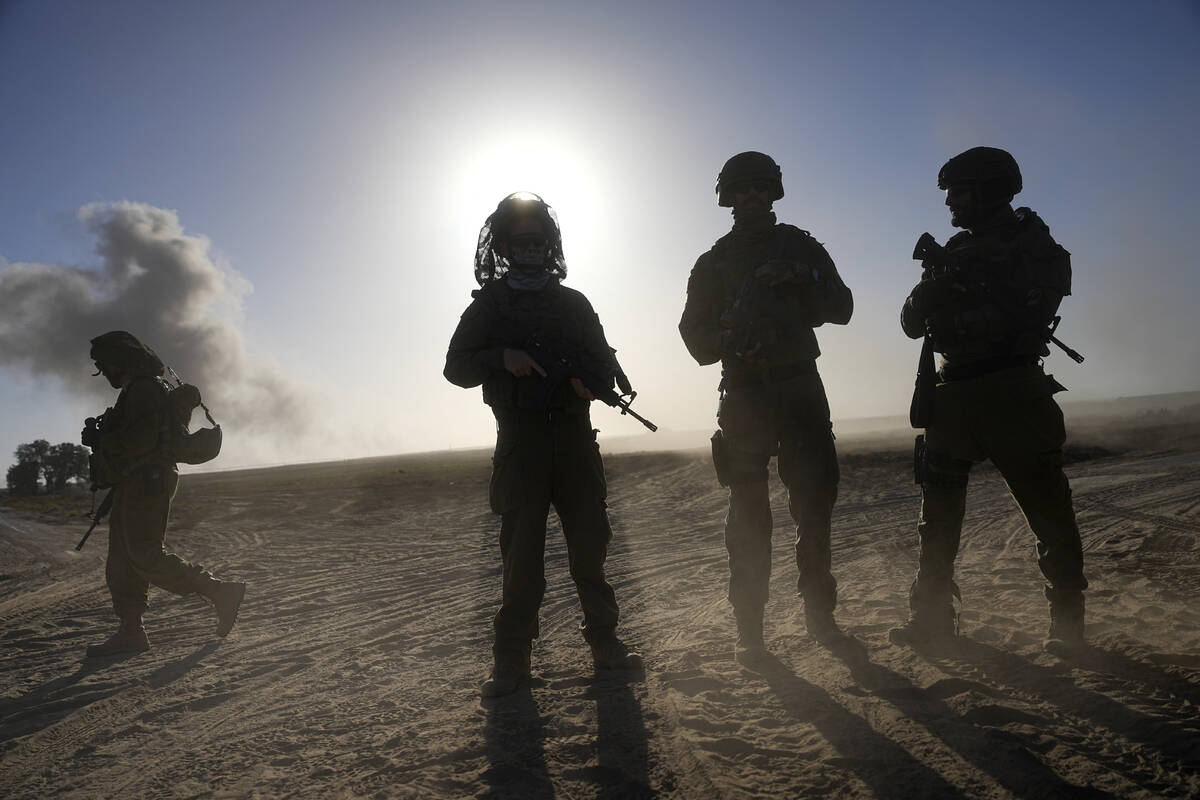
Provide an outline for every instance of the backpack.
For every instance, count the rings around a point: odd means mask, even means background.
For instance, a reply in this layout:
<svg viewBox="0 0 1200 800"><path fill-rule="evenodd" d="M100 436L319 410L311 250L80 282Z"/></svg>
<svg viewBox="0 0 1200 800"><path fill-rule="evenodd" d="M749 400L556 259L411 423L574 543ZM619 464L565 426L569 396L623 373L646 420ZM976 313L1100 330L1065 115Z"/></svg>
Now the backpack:
<svg viewBox="0 0 1200 800"><path fill-rule="evenodd" d="M194 385L182 383L172 369L171 373L178 383L173 388L163 380L163 385L166 389L166 412L164 422L165 434L160 444L164 449L167 458L177 463L200 464L210 461L219 454L223 439L221 427L213 419L207 407L203 404L199 390ZM201 407L212 427L189 431L189 425L192 414L197 407Z"/></svg>

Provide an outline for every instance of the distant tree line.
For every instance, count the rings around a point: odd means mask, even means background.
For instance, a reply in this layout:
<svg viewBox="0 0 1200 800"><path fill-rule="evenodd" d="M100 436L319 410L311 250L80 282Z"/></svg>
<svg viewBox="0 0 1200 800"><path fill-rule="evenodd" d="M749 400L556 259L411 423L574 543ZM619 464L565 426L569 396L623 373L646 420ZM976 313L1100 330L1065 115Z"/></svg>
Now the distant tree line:
<svg viewBox="0 0 1200 800"><path fill-rule="evenodd" d="M72 478L87 479L89 449L83 446L65 442L53 446L46 440L40 439L33 442L19 445L14 454L17 462L7 470L7 485L11 495L33 495L38 493L40 486L44 486L47 493L61 492Z"/></svg>

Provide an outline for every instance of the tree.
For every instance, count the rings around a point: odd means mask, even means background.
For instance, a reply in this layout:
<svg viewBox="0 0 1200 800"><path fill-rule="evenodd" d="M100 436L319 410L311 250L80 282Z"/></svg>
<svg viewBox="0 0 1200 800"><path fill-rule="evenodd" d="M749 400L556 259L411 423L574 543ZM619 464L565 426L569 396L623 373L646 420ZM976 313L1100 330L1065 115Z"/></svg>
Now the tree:
<svg viewBox="0 0 1200 800"><path fill-rule="evenodd" d="M87 479L89 471L89 450L81 445L65 442L50 447L42 465L42 469L47 491L62 491L71 478Z"/></svg>
<svg viewBox="0 0 1200 800"><path fill-rule="evenodd" d="M10 468L7 474L8 485L13 494L32 495L37 493L38 483L50 446L48 440L38 439L33 442L19 445L14 454L17 464Z"/></svg>
<svg viewBox="0 0 1200 800"><path fill-rule="evenodd" d="M15 496L32 495L37 493L39 473L39 465L32 461L20 461L7 469L7 485L10 493Z"/></svg>
<svg viewBox="0 0 1200 800"><path fill-rule="evenodd" d="M14 453L17 463L7 471L8 486L14 495L32 495L38 492L39 479L43 480L47 493L63 490L71 478L86 478L89 473L89 450L85 447L66 442L51 446L47 440L40 439L33 442L19 445Z"/></svg>
<svg viewBox="0 0 1200 800"><path fill-rule="evenodd" d="M39 471L44 463L50 449L50 445L48 441L43 439L38 439L30 443L22 444L18 446L15 452L15 457L18 463L25 463L30 462L38 465Z"/></svg>

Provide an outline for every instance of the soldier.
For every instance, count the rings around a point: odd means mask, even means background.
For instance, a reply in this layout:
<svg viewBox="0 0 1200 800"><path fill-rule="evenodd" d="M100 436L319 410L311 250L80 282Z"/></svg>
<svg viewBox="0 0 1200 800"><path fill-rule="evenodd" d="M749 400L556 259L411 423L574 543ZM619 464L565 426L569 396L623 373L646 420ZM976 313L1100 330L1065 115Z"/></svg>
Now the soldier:
<svg viewBox="0 0 1200 800"><path fill-rule="evenodd" d="M768 462L777 454L779 476L789 491L789 510L796 525L795 553L799 569L798 592L803 596L807 630L821 641L839 633L834 620L837 584L831 572L830 527L839 474L827 399L815 362L820 353L814 329L828 322L845 325L852 317L853 299L825 248L806 231L776 221L771 204L784 196L780 167L768 155L746 151L730 158L719 173L716 188L719 206L732 208L733 229L697 260L689 279L686 305L678 328L688 349L700 365L722 362L717 432L713 436L713 456L719 480L731 493L724 534L730 565L729 595L738 629L737 656L751 660L763 654L763 616L771 568L772 517L768 491Z"/></svg>
<svg viewBox="0 0 1200 800"><path fill-rule="evenodd" d="M500 545L503 567L502 604L494 619L493 670L480 691L485 698L513 693L530 674L531 645L539 633L538 612L545 590L544 553L548 512L552 503L559 515L568 550L570 574L575 583L583 611L582 631L597 669L638 669L643 661L617 638L618 606L603 568L612 534L606 510L606 485L602 461L588 413L593 394L577 377L552 385L546 382L550 364L542 364L529 351L534 341L580 353L603 365L611 384L619 368L595 312L583 294L562 285L566 270L557 216L539 196L521 191L503 199L481 229L475 261L476 290L449 343L444 375L453 384L467 388L483 385L483 401L491 407L498 427L489 494L491 510L501 516Z"/></svg>
<svg viewBox="0 0 1200 800"><path fill-rule="evenodd" d="M167 386L161 377L165 367L154 352L126 331L112 331L92 339L90 356L99 371L119 393L116 404L104 414L99 427L88 425L82 433L82 444L93 448L94 481L114 488L105 577L120 628L103 643L87 647L87 656L96 657L145 651L150 647L143 623L150 584L180 595L198 593L213 603L218 616L216 635L224 637L233 627L245 593L245 583L217 580L200 565L192 564L165 550L164 539L170 508L179 480L176 464L167 457L163 437L167 435Z"/></svg>
<svg viewBox="0 0 1200 800"><path fill-rule="evenodd" d="M894 643L920 644L948 640L956 631L954 564L960 540L969 470L973 464L990 458L1002 474L1038 540L1039 566L1046 579L1051 621L1047 645L1079 646L1083 643L1085 581L1081 545L1063 465L1064 423L1052 394L1063 389L1041 366L1059 303L1071 290L1070 254L1053 240L1046 224L1029 208L1012 209L1011 200L1023 188L1019 167L1008 151L978 146L949 159L938 174L938 187L945 190L952 225L964 229L949 240L943 251L928 254L924 276L905 301L901 313L901 327L910 338L926 337L942 358L924 436L924 455L917 467L923 499L919 525L920 557L918 574L910 590L911 619L889 634Z"/></svg>

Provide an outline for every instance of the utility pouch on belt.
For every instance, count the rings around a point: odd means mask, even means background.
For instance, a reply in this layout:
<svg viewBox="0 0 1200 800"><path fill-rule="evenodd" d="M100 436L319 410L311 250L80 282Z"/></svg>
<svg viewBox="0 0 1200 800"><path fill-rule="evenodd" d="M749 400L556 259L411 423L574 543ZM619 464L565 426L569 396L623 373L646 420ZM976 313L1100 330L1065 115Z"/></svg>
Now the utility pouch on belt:
<svg viewBox="0 0 1200 800"><path fill-rule="evenodd" d="M924 485L927 474L927 456L928 450L925 440L925 436L922 434L915 437L913 460L914 477L916 485Z"/></svg>
<svg viewBox="0 0 1200 800"><path fill-rule="evenodd" d="M728 487L730 483L730 472L728 460L728 453L721 430L717 430L711 438L712 456L718 482L723 487Z"/></svg>
<svg viewBox="0 0 1200 800"><path fill-rule="evenodd" d="M934 355L932 339L928 335L924 337L909 413L911 427L918 429L928 427L932 419L934 394L938 378Z"/></svg>

